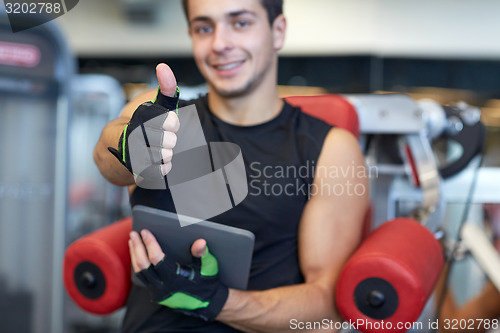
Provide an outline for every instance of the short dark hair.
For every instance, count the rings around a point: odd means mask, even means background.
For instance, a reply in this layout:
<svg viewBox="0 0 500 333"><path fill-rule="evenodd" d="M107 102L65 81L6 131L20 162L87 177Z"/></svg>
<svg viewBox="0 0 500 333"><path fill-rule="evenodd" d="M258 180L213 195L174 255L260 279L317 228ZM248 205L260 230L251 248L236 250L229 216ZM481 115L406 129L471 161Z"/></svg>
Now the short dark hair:
<svg viewBox="0 0 500 333"><path fill-rule="evenodd" d="M260 0L262 5L265 9L267 13L268 19L271 26L276 18L277 17L281 14L283 13L283 0ZM188 13L188 1L190 0L182 0L182 5L184 12L185 15L187 19L189 18Z"/></svg>

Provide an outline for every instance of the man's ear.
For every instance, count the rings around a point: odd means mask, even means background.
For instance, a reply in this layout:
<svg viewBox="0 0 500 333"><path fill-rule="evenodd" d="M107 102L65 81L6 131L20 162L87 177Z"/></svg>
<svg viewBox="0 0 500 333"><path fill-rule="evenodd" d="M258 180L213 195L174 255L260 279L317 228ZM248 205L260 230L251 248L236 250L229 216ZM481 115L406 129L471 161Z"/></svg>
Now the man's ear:
<svg viewBox="0 0 500 333"><path fill-rule="evenodd" d="M286 31L286 26L287 24L286 19L283 14L280 14L280 15L276 17L274 21L272 26L273 36L273 43L274 49L278 51L279 50L283 47L285 39Z"/></svg>

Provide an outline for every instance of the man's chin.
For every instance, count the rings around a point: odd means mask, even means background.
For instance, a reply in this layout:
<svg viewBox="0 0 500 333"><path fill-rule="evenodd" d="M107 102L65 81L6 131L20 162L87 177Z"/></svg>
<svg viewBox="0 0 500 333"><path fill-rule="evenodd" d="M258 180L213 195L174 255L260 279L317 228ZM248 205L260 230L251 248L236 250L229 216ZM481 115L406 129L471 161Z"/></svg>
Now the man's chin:
<svg viewBox="0 0 500 333"><path fill-rule="evenodd" d="M250 82L245 85L240 87L222 87L212 86L212 90L220 96L226 98L235 98L242 97L248 94L252 91L252 85Z"/></svg>
<svg viewBox="0 0 500 333"><path fill-rule="evenodd" d="M225 98L238 98L246 95L248 93L244 90L216 90L218 95Z"/></svg>

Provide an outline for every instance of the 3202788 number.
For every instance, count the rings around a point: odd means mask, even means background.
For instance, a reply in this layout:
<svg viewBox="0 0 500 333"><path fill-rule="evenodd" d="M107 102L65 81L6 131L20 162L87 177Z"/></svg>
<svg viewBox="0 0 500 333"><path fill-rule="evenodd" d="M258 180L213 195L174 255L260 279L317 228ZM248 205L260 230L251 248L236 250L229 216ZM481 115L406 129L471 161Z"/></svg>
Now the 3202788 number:
<svg viewBox="0 0 500 333"><path fill-rule="evenodd" d="M36 3L28 2L30 3L22 2L11 3L5 3L5 5L7 14L35 14L39 13L46 14L57 14L61 13L62 9L60 3L50 3L40 2Z"/></svg>
<svg viewBox="0 0 500 333"><path fill-rule="evenodd" d="M481 327L487 330L490 329L498 329L500 326L499 320L497 319L489 320L491 319L444 319L444 329L451 330L455 330L459 331L476 329Z"/></svg>

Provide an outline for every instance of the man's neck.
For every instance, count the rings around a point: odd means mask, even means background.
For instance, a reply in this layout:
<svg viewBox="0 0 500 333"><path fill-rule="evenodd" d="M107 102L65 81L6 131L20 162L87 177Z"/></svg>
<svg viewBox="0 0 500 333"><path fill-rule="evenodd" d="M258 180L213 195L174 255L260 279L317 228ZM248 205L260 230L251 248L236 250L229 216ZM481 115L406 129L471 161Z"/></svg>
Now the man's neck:
<svg viewBox="0 0 500 333"><path fill-rule="evenodd" d="M260 124L270 120L277 116L283 107L283 100L279 98L278 91L275 83L271 88L267 88L266 85L262 85L248 94L236 97L227 98L219 95L211 89L209 89L208 102L210 108L214 114L222 120L231 124L242 126L248 126Z"/></svg>

